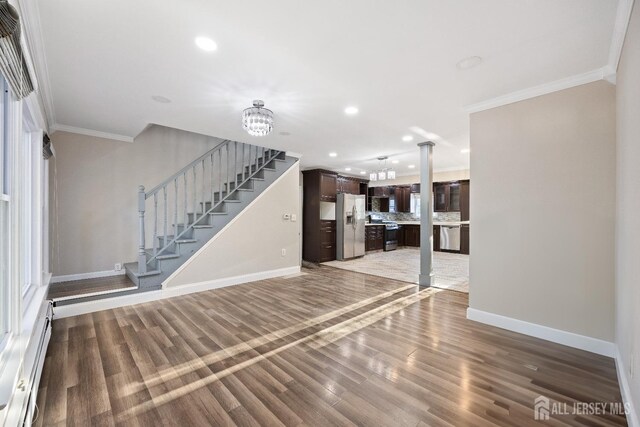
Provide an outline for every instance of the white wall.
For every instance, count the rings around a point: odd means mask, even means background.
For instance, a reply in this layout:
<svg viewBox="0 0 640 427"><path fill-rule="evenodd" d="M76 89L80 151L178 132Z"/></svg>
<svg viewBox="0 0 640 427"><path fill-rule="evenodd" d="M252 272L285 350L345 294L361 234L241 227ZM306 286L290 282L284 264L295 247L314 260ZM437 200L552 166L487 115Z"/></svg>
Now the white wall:
<svg viewBox="0 0 640 427"><path fill-rule="evenodd" d="M616 338L624 373L628 379L631 396L636 405L640 405L640 211L640 5L637 1L632 14L617 75L617 194L616 227Z"/></svg>
<svg viewBox="0 0 640 427"><path fill-rule="evenodd" d="M165 288L211 281L249 274L295 267L300 265L300 202L299 183L300 177L299 162L287 171L270 187L261 194L256 200L196 254L180 269L164 283ZM282 219L284 213L297 215L296 222ZM282 249L286 250L286 255L282 255Z"/></svg>
<svg viewBox="0 0 640 427"><path fill-rule="evenodd" d="M463 170L434 172L433 177L433 182L441 182L470 179L470 169L465 169ZM374 187L394 185L405 185L417 183L420 183L420 174L416 174L412 175L399 176L394 180L370 181L369 186ZM437 151L437 146L433 149Z"/></svg>
<svg viewBox="0 0 640 427"><path fill-rule="evenodd" d="M481 112L471 114L471 178L473 185L471 196L471 215L474 223L471 229L470 286L470 308L610 342L614 341L614 236L615 190L615 87L603 80Z"/></svg>
<svg viewBox="0 0 640 427"><path fill-rule="evenodd" d="M137 188L141 184L150 189L219 143L219 139L183 131L152 125L131 143L57 131L51 136L57 155L51 159L49 167L51 204L50 223L51 266L55 276L113 270L114 264L136 261L138 235Z"/></svg>

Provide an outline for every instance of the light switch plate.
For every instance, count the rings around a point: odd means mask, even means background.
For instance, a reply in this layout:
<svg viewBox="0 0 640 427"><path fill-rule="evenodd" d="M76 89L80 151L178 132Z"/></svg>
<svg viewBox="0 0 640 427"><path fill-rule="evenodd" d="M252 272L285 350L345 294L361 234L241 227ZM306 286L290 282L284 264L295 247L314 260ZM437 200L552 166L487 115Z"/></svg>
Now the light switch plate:
<svg viewBox="0 0 640 427"><path fill-rule="evenodd" d="M291 221L294 222L297 220L297 215L295 214L291 214Z"/></svg>

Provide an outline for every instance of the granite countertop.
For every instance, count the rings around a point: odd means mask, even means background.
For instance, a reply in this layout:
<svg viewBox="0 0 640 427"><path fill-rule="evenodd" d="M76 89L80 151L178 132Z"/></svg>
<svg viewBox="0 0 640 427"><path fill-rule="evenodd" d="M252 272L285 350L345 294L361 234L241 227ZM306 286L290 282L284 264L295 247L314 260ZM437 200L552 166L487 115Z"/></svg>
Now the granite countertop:
<svg viewBox="0 0 640 427"><path fill-rule="evenodd" d="M366 223L365 226L382 226L385 224L379 223Z"/></svg>
<svg viewBox="0 0 640 427"><path fill-rule="evenodd" d="M439 221L434 221L432 225L446 226L450 226L469 225L471 221L445 221L447 222ZM399 225L421 225L420 221L395 221ZM385 225L380 223L366 223L365 226L380 226Z"/></svg>
<svg viewBox="0 0 640 427"><path fill-rule="evenodd" d="M445 222L439 221L435 221L434 220L433 225L455 226L464 225L462 224L469 225L471 221L449 221ZM400 225L421 225L420 221L398 221L396 222Z"/></svg>

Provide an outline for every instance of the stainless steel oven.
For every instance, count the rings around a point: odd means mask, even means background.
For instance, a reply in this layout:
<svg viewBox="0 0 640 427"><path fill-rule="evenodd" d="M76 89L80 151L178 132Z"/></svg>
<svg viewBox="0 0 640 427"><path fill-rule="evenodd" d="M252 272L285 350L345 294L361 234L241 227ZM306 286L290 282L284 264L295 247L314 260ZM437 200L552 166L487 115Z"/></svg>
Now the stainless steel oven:
<svg viewBox="0 0 640 427"><path fill-rule="evenodd" d="M389 222L385 224L384 237L384 251L389 251L397 249L398 243L398 237L399 227L397 223Z"/></svg>

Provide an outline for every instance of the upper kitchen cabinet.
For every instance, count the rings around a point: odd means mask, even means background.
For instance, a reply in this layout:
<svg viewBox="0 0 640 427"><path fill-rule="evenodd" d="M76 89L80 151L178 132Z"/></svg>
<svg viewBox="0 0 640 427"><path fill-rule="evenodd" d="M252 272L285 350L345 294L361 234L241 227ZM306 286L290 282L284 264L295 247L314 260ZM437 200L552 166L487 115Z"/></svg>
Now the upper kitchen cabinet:
<svg viewBox="0 0 640 427"><path fill-rule="evenodd" d="M434 212L462 212L463 208L467 210L467 219L461 219L464 220L468 220L468 212L469 180L464 181L442 182L434 183Z"/></svg>
<svg viewBox="0 0 640 427"><path fill-rule="evenodd" d="M383 186L379 187L372 187L370 188L371 192L370 194L374 197L389 197L390 195L390 187L386 186Z"/></svg>
<svg viewBox="0 0 640 427"><path fill-rule="evenodd" d="M448 212L449 198L448 183L434 183L434 212Z"/></svg>
<svg viewBox="0 0 640 427"><path fill-rule="evenodd" d="M408 186L399 186L395 188L395 211L398 212L407 212L407 213L411 211L411 188Z"/></svg>
<svg viewBox="0 0 640 427"><path fill-rule="evenodd" d="M337 176L337 193L357 194L355 195L360 194L360 180L353 178L346 177L342 176Z"/></svg>
<svg viewBox="0 0 640 427"><path fill-rule="evenodd" d="M460 181L460 211L461 221L469 221L470 217L470 180Z"/></svg>
<svg viewBox="0 0 640 427"><path fill-rule="evenodd" d="M320 200L330 202L336 202L337 190L337 183L338 175L332 174L325 172L319 172L320 192Z"/></svg>

